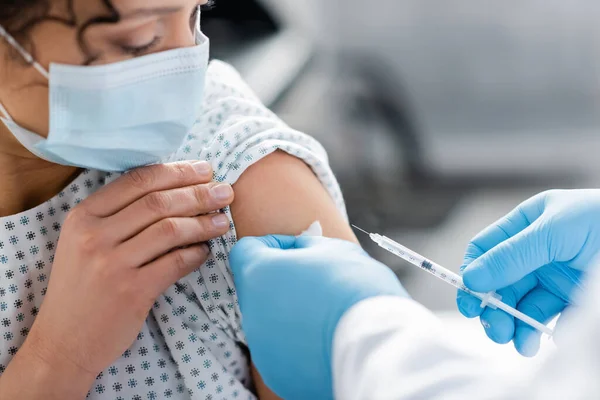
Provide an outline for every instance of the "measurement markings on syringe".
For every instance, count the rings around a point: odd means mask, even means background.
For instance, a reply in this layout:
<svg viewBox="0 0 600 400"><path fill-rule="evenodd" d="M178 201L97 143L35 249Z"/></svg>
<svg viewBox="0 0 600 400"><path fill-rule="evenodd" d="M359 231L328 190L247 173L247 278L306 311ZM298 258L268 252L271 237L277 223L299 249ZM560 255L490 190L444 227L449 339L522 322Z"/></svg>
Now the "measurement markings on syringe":
<svg viewBox="0 0 600 400"><path fill-rule="evenodd" d="M413 256L401 250L392 247L385 244L384 244L380 247L382 247L388 251L401 257L411 262L417 262L420 260Z"/></svg>

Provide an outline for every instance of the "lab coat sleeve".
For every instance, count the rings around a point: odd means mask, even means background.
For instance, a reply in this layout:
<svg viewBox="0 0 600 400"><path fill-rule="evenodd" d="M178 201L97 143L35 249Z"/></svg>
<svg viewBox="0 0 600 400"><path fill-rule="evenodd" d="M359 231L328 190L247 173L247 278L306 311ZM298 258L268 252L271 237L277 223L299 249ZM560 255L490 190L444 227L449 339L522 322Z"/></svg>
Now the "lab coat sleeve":
<svg viewBox="0 0 600 400"><path fill-rule="evenodd" d="M515 382L505 375L507 371L495 371L493 366L467 348L460 340L444 330L441 324L431 312L412 300L398 297L377 297L360 302L351 308L342 318L335 332L333 352L334 389L336 398L342 400L460 399L470 398L487 399L502 392L507 395L504 399L513 398L504 391L507 380Z"/></svg>
<svg viewBox="0 0 600 400"><path fill-rule="evenodd" d="M561 315L554 334L554 340L557 345L557 350L541 368L537 376L525 388L522 399L540 400L557 399L581 400L600 399L600 343L599 339L600 335L600 268L596 267L591 279L581 286L587 289L584 294L575 298L572 305Z"/></svg>

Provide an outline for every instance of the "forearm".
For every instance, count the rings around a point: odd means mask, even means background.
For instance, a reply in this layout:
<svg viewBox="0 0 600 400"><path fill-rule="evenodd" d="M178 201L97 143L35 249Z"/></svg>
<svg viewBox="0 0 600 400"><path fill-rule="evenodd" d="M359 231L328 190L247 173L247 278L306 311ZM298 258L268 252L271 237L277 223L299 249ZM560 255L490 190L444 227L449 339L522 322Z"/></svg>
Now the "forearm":
<svg viewBox="0 0 600 400"><path fill-rule="evenodd" d="M27 340L9 364L7 368L0 378L0 399L41 400L82 400L86 398L87 393L92 385L95 378L92 374L84 372L77 368L64 357L46 354L41 348L36 348L32 342Z"/></svg>

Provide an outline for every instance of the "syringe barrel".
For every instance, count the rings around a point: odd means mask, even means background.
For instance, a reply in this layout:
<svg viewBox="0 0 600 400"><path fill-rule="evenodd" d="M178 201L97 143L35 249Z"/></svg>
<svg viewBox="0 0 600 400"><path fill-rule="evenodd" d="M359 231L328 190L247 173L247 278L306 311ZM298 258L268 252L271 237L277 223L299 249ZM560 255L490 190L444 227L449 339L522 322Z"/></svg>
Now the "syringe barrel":
<svg viewBox="0 0 600 400"><path fill-rule="evenodd" d="M387 237L376 234L372 234L372 239L381 247L388 251L393 253L414 265L420 266L426 259L422 256L417 253L394 241Z"/></svg>
<svg viewBox="0 0 600 400"><path fill-rule="evenodd" d="M470 292L464 285L461 277L457 274L424 257L387 237L376 234L372 234L372 238L379 246L418 267L428 272L436 277L457 288L463 290Z"/></svg>
<svg viewBox="0 0 600 400"><path fill-rule="evenodd" d="M497 307L519 319L542 332L552 335L552 330L537 321L502 302L500 297L495 293L481 293L472 291L465 286L461 277L457 274L424 257L387 237L377 234L370 234L371 239L384 249L418 267L426 271L449 284L478 298L482 301L483 306L487 306L493 308Z"/></svg>

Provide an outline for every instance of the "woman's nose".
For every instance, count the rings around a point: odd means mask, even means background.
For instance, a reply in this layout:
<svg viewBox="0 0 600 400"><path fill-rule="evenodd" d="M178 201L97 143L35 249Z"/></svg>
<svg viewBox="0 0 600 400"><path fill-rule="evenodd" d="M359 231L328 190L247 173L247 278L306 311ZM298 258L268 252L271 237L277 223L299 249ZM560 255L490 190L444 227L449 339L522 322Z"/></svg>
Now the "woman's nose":
<svg viewBox="0 0 600 400"><path fill-rule="evenodd" d="M182 15L173 16L167 23L165 30L170 33L166 37L165 46L164 50L169 50L177 48L190 47L194 46L196 43L196 32L197 28L195 19L192 24L190 21L189 16L182 12Z"/></svg>

